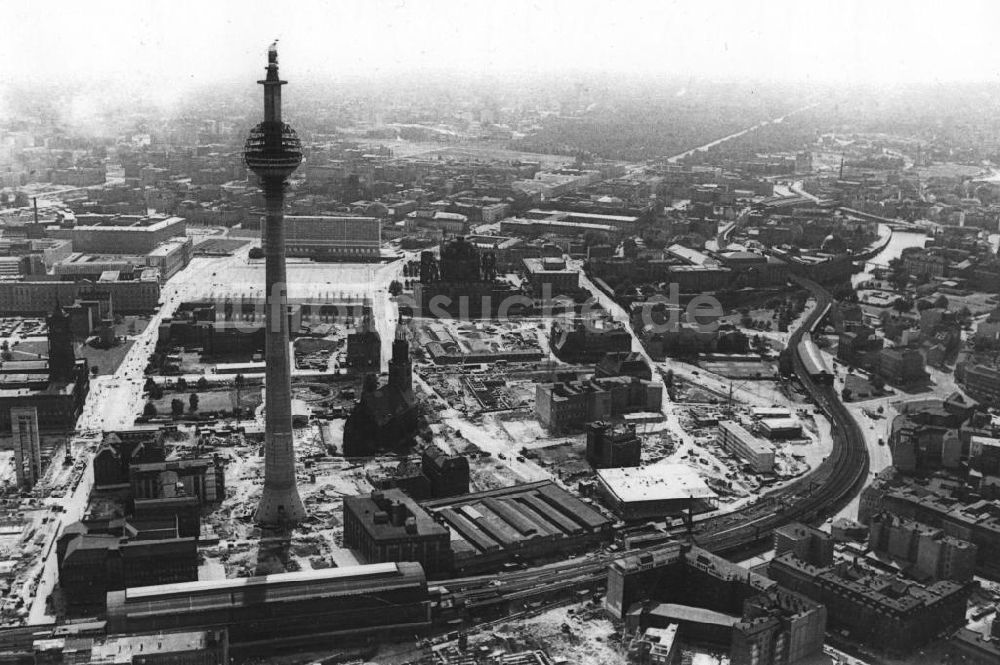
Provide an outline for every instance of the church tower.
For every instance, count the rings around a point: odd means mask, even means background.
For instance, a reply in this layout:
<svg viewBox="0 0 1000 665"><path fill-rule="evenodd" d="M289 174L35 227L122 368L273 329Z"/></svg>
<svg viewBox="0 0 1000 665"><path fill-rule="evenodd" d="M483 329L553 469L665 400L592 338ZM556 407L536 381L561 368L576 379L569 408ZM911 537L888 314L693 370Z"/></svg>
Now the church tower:
<svg viewBox="0 0 1000 665"><path fill-rule="evenodd" d="M388 384L403 392L412 392L412 366L409 355L409 345L405 335L404 328L401 321L397 323L395 338L392 347L392 357L389 362L388 379Z"/></svg>

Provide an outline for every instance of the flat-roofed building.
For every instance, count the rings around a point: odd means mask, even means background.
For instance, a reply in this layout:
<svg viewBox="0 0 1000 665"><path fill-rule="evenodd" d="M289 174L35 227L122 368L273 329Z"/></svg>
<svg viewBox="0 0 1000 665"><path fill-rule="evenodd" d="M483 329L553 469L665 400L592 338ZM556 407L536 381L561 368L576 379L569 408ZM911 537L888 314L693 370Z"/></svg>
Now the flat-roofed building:
<svg viewBox="0 0 1000 665"><path fill-rule="evenodd" d="M392 561L414 561L420 563L428 575L439 575L449 572L451 568L450 530L438 523L408 495L396 488L373 492L368 496L352 496L344 498L343 507L344 529L343 535L344 545L360 553L367 563L380 563Z"/></svg>
<svg viewBox="0 0 1000 665"><path fill-rule="evenodd" d="M956 374L962 373L960 379L964 390L973 398L984 403L1000 404L1000 367L983 364L971 364L963 366L961 373L956 370Z"/></svg>
<svg viewBox="0 0 1000 665"><path fill-rule="evenodd" d="M754 436L738 423L731 421L719 421L719 442L721 446L731 453L736 455L747 462L756 473L770 473L774 466L774 447L769 443Z"/></svg>
<svg viewBox="0 0 1000 665"><path fill-rule="evenodd" d="M73 240L73 251L87 253L146 254L171 238L185 236L186 220L180 217L124 215L77 215L77 225L67 228L56 228L50 232L51 237Z"/></svg>
<svg viewBox="0 0 1000 665"><path fill-rule="evenodd" d="M308 216L286 215L285 220L285 234L286 256L291 257L309 258L318 261L361 262L377 261L380 259L381 233L380 221L374 217L336 216ZM262 246L266 244L266 238L262 238Z"/></svg>
<svg viewBox="0 0 1000 665"><path fill-rule="evenodd" d="M791 417L782 417L780 418L762 418L759 422L760 432L769 439L780 439L800 437L802 434L802 425L798 419Z"/></svg>
<svg viewBox="0 0 1000 665"><path fill-rule="evenodd" d="M540 298L545 296L574 295L579 289L579 271L567 267L565 260L561 258L524 258L523 263L527 274L533 298Z"/></svg>
<svg viewBox="0 0 1000 665"><path fill-rule="evenodd" d="M633 521L679 514L689 511L711 508L715 504L717 497L695 470L684 464L657 464L644 467L598 469L596 473L599 491L606 505L623 520Z"/></svg>
<svg viewBox="0 0 1000 665"><path fill-rule="evenodd" d="M36 663L73 663L77 665L230 665L228 634L225 630L97 636L88 635L89 627L77 633L78 624L74 623L67 627L60 627L59 636L45 637L34 641L32 645Z"/></svg>
<svg viewBox="0 0 1000 665"><path fill-rule="evenodd" d="M662 384L643 380L636 377L605 377L582 381L536 385L536 401L535 412L540 424L552 433L583 429L588 422L618 418L630 413L641 412L659 412L662 407Z"/></svg>
<svg viewBox="0 0 1000 665"><path fill-rule="evenodd" d="M84 280L71 282L50 280L24 281L0 281L0 315L35 315L51 312L56 305L72 303L79 298L89 298L89 294L111 296L114 312L123 314L150 312L158 307L161 289L157 270L150 269L141 271L136 278L98 281Z"/></svg>
<svg viewBox="0 0 1000 665"><path fill-rule="evenodd" d="M546 219L542 220L517 218L511 218L500 221L500 230L502 234L527 237L551 234L566 236L574 236L583 235L589 232L603 233L612 236L617 236L620 230L617 226L607 223L575 222L556 219Z"/></svg>

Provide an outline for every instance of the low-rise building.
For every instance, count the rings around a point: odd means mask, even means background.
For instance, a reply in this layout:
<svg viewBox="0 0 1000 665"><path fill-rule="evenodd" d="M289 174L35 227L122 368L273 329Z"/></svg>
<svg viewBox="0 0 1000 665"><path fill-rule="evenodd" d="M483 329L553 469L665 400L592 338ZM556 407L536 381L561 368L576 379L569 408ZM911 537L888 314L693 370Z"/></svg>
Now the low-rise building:
<svg viewBox="0 0 1000 665"><path fill-rule="evenodd" d="M542 481L425 502L420 505L437 520L451 530L451 545L455 572L468 574L477 571L496 570L512 560L524 560L548 556L564 556L608 541L611 536L611 522L586 503L550 481Z"/></svg>
<svg viewBox="0 0 1000 665"><path fill-rule="evenodd" d="M749 432L741 425L733 421L719 421L719 443L724 449L746 461L756 473L770 473L774 466L774 448L770 443L757 438Z"/></svg>
<svg viewBox="0 0 1000 665"><path fill-rule="evenodd" d="M717 496L695 470L684 464L659 464L654 466L621 468L603 468L596 471L598 491L606 505L621 519L627 521L638 521L711 509L716 504Z"/></svg>

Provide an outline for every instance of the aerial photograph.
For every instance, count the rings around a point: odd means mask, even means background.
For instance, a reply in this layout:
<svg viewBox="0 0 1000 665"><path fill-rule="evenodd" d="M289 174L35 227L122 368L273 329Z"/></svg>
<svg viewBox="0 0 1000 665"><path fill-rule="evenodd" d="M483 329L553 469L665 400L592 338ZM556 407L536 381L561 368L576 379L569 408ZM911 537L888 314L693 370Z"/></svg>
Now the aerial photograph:
<svg viewBox="0 0 1000 665"><path fill-rule="evenodd" d="M0 10L0 665L1000 665L1000 1L930 0L5 0Z"/></svg>

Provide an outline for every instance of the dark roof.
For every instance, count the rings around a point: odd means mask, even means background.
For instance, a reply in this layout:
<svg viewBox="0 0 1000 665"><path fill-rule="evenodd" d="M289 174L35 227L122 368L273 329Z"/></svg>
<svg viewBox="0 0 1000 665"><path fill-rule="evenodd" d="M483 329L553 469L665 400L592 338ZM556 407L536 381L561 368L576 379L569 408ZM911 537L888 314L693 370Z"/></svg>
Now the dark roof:
<svg viewBox="0 0 1000 665"><path fill-rule="evenodd" d="M448 537L449 530L436 522L426 511L401 490L395 489L389 489L367 496L353 496L344 498L344 512L350 512L356 516L369 536L377 540L392 540L409 537ZM412 534L407 533L405 524L393 524L390 504L396 502L403 504L405 513L404 519L412 518L416 527L416 532ZM377 522L375 516L380 513L386 516L385 521ZM382 498L378 499L380 493Z"/></svg>

